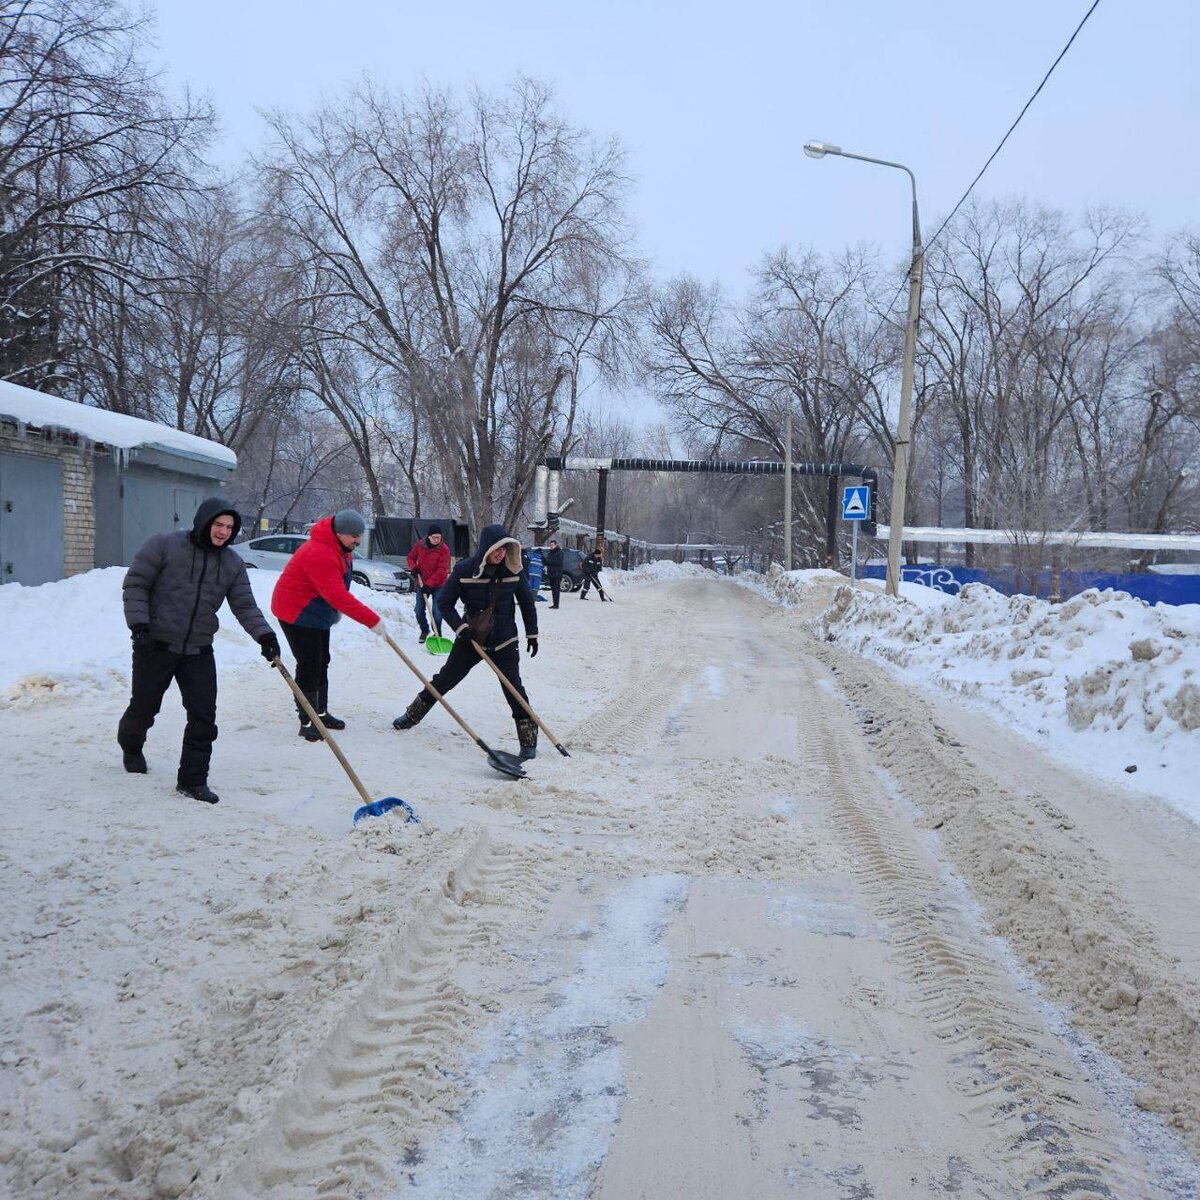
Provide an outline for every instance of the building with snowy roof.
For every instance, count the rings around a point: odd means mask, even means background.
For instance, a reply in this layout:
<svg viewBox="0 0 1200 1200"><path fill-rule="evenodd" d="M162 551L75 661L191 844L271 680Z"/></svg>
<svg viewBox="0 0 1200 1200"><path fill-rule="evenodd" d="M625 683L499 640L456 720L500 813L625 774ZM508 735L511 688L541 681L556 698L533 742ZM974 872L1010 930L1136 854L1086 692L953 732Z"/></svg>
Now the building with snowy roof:
<svg viewBox="0 0 1200 1200"><path fill-rule="evenodd" d="M0 380L0 583L41 584L98 567L129 564L138 548L153 533L190 526L199 503L208 496L220 495L237 462L235 453L220 444L149 421L90 407Z"/></svg>

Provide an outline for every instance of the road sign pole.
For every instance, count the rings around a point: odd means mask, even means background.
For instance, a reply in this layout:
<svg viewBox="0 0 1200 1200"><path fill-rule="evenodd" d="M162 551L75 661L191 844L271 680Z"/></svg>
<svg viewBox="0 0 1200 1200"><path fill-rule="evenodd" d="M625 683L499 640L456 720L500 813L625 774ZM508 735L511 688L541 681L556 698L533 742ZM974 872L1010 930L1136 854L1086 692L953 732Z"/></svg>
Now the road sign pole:
<svg viewBox="0 0 1200 1200"><path fill-rule="evenodd" d="M850 579L853 584L856 580L856 571L858 540L859 521L852 522L852 539L850 573Z"/></svg>

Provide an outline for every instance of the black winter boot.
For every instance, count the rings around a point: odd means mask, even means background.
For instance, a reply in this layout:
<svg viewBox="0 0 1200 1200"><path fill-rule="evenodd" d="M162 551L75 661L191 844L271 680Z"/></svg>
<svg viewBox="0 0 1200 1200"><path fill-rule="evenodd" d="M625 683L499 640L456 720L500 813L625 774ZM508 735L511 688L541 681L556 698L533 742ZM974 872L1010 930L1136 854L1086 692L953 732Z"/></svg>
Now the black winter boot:
<svg viewBox="0 0 1200 1200"><path fill-rule="evenodd" d="M311 743L320 742L322 738L320 733L312 722L307 712L297 705L300 720L299 736ZM305 697L314 710L319 712L320 699L317 693L305 693Z"/></svg>
<svg viewBox="0 0 1200 1200"><path fill-rule="evenodd" d="M535 759L537 750L538 726L534 720L527 718L516 719L516 725L520 749L518 757L520 762Z"/></svg>
<svg viewBox="0 0 1200 1200"><path fill-rule="evenodd" d="M147 773L148 769L145 757L141 749L133 750L123 749L123 765L126 772L137 774Z"/></svg>
<svg viewBox="0 0 1200 1200"><path fill-rule="evenodd" d="M410 703L403 715L393 720L393 728L397 730L405 730L410 729L417 725L432 708L436 702L423 691Z"/></svg>
<svg viewBox="0 0 1200 1200"><path fill-rule="evenodd" d="M346 729L346 722L328 712L328 687L322 687L319 696L319 704L315 704L314 707L326 728L333 731L340 731Z"/></svg>
<svg viewBox="0 0 1200 1200"><path fill-rule="evenodd" d="M176 792L207 804L215 804L219 802L219 796L204 783L189 786L177 785Z"/></svg>

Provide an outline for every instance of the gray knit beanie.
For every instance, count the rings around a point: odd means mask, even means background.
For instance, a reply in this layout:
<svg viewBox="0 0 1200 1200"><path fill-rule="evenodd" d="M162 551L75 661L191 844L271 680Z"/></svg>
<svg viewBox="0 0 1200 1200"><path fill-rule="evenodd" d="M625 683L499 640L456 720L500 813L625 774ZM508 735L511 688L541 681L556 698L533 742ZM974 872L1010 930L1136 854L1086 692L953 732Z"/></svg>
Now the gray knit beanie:
<svg viewBox="0 0 1200 1200"><path fill-rule="evenodd" d="M366 523L362 514L353 509L344 509L337 512L333 518L332 528L334 533L349 536L363 536L366 529Z"/></svg>

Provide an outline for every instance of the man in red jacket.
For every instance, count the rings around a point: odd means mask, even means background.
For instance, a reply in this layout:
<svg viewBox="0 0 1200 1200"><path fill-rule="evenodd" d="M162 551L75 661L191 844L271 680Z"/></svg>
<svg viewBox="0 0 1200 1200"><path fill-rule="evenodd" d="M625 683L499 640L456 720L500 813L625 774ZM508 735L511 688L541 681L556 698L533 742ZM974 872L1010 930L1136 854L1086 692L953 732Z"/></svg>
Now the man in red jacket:
<svg viewBox="0 0 1200 1200"><path fill-rule="evenodd" d="M430 528L425 538L414 545L407 556L407 565L414 578L415 602L415 613L420 629L419 642L424 643L429 635L430 629L426 616L426 603L427 597L431 606L434 631L440 638L442 620L437 594L449 577L451 562L449 548L444 544L441 532L435 528Z"/></svg>
<svg viewBox="0 0 1200 1200"><path fill-rule="evenodd" d="M330 659L330 630L344 613L382 637L386 635L386 627L379 615L350 594L353 554L365 531L365 518L355 510L346 509L315 523L305 541L288 561L273 591L271 610L278 619L296 659L296 683L328 729L343 730L346 722L328 713L328 666ZM321 736L299 704L300 736L311 742L321 741Z"/></svg>

